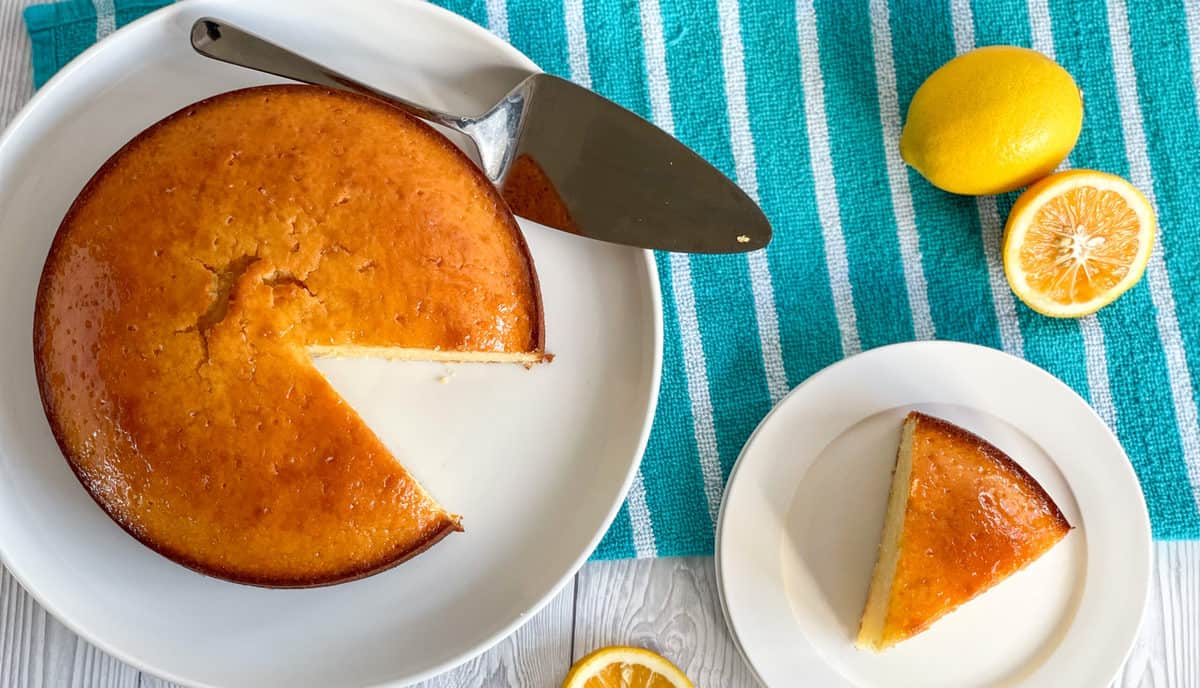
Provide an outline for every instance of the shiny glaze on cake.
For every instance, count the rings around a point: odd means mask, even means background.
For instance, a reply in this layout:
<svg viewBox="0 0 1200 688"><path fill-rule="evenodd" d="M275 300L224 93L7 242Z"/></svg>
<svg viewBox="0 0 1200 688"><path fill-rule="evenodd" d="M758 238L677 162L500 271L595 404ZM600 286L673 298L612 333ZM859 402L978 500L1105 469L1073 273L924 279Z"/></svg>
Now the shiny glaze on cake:
<svg viewBox="0 0 1200 688"><path fill-rule="evenodd" d="M949 422L914 411L905 421L912 424L911 472L898 558L891 586L881 645L887 646L921 632L938 619L1031 563L1064 537L1071 528L1060 510L1040 485L1010 457L985 440Z"/></svg>
<svg viewBox="0 0 1200 688"><path fill-rule="evenodd" d="M402 349L419 358L537 361L542 357L542 315L536 275L521 233L497 192L448 141L414 118L372 100L307 86L270 86L223 94L187 107L138 135L97 172L66 215L52 246L39 287L34 334L37 376L47 417L63 452L86 489L115 521L154 550L199 571L239 582L286 587L328 584L380 571L423 550L459 526L459 518L435 503L313 367L308 346L323 352L391 355Z"/></svg>

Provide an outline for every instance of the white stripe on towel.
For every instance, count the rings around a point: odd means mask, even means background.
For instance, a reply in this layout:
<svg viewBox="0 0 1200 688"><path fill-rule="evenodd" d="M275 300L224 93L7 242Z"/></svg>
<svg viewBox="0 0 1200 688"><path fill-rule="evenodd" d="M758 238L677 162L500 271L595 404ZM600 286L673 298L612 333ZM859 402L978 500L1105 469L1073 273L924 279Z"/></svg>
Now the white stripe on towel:
<svg viewBox="0 0 1200 688"><path fill-rule="evenodd" d="M689 259L686 254L671 253L668 257L672 286L680 332L684 367L693 420L693 430L697 448L704 490L710 517L715 525L723 489L723 476L717 448L713 408L710 395L705 355L700 336ZM640 5L647 80L653 121L665 131L674 134L673 120L662 17L658 0L644 0Z"/></svg>
<svg viewBox="0 0 1200 688"><path fill-rule="evenodd" d="M1078 320L1084 346L1085 368L1091 405L1115 433L1117 427L1115 404L1111 391L1104 334L1096 316L1092 315ZM1029 0L1028 7L1033 48L1052 59L1056 57L1049 9L1047 0ZM1059 166L1059 170L1071 169L1069 158Z"/></svg>
<svg viewBox="0 0 1200 688"><path fill-rule="evenodd" d="M571 80L587 89L592 87L586 28L584 20L582 0L564 0L564 12L568 49L568 59ZM652 518L647 504L643 473L640 467L633 477L627 496L627 503L631 526L635 554L637 558L652 558L657 556L657 545L652 523Z"/></svg>
<svg viewBox="0 0 1200 688"><path fill-rule="evenodd" d="M114 0L92 0L96 15L96 40L99 41L115 31L116 26L115 7Z"/></svg>
<svg viewBox="0 0 1200 688"><path fill-rule="evenodd" d="M797 0L796 7L797 41L799 45L810 162L812 168L819 221L822 229L826 262L841 340L842 356L850 356L862 350L858 331L846 248L840 220L840 209L833 172L824 95L824 83L821 70L815 11L812 0Z"/></svg>
<svg viewBox="0 0 1200 688"><path fill-rule="evenodd" d="M1024 357L1024 342L1017 315L1014 297L1006 279L1001 258L1002 225L995 197L984 196L976 199L976 207L981 229L981 240L987 266L990 289L1002 347L1007 353ZM951 0L952 21L956 54L968 52L976 47L973 14L969 0Z"/></svg>
<svg viewBox="0 0 1200 688"><path fill-rule="evenodd" d="M1095 314L1080 319L1079 324L1084 344L1086 360L1086 372L1092 405L1103 421L1111 428L1115 430L1117 425L1116 409L1110 386L1104 333Z"/></svg>
<svg viewBox="0 0 1200 688"><path fill-rule="evenodd" d="M485 5L487 21L490 30L498 37L506 41L510 40L508 19L507 12L507 0L485 0Z"/></svg>
<svg viewBox="0 0 1200 688"><path fill-rule="evenodd" d="M737 0L721 0L718 4L722 57L731 147L734 159L736 180L741 187L755 202L759 204L755 151L746 96L746 80L739 8ZM777 311L772 279L765 249L746 254L755 308L766 385L772 405L782 399L789 390L783 359Z"/></svg>
<svg viewBox="0 0 1200 688"><path fill-rule="evenodd" d="M565 26L568 50L568 60L571 78L575 83L590 89L592 84L589 59L583 0L563 0L564 8Z"/></svg>
<svg viewBox="0 0 1200 688"><path fill-rule="evenodd" d="M1162 242L1157 240L1145 272L1156 313L1156 322L1167 363L1169 381L1184 458L1195 499L1200 506L1200 419L1192 389L1192 382L1176 312L1176 305L1162 251ZM1108 0L1108 23L1118 102L1130 174L1130 181L1144 193L1157 214L1157 204L1132 56L1131 39L1125 0Z"/></svg>
<svg viewBox="0 0 1200 688"><path fill-rule="evenodd" d="M1191 74L1194 81L1194 93L1197 99L1197 111L1200 112L1200 3L1194 2L1185 2L1184 4L1189 44Z"/></svg>
<svg viewBox="0 0 1200 688"><path fill-rule="evenodd" d="M880 112L885 160L895 222L914 334L917 340L934 339L935 333L928 297L927 288L906 165L900 156L898 146L901 124L887 0L870 0L870 21L878 101Z"/></svg>

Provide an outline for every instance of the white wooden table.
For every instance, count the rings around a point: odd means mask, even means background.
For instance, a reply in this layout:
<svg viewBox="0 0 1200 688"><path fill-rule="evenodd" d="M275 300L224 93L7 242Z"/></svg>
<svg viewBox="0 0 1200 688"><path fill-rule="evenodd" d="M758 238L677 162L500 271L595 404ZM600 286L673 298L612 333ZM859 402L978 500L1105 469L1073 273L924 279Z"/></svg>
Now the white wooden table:
<svg viewBox="0 0 1200 688"><path fill-rule="evenodd" d="M671 658L702 688L740 688L757 684L736 651L721 618L711 558L685 558L587 564L554 600L522 628L484 655L427 683L427 688L540 688L558 685L572 661L594 649L611 643L648 646ZM168 686L165 682L132 668L94 648L48 615L0 566L0 688ZM1147 614L1137 646L1114 686L1121 688L1200 688L1200 542L1156 544L1156 575ZM35 0L0 0L0 127L6 125L32 94L28 44L19 9Z"/></svg>

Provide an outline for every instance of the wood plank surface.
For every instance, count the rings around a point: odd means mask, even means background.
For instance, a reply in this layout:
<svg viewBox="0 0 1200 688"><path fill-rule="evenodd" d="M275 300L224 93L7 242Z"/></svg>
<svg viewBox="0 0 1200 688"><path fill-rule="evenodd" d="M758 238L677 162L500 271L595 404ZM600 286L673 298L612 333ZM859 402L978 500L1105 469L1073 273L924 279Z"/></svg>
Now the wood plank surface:
<svg viewBox="0 0 1200 688"><path fill-rule="evenodd" d="M656 649L680 665L701 687L740 688L757 685L732 644L720 615L711 558L688 558L592 563L583 568L575 586L568 585L541 613L498 646L461 667L420 685L424 688L547 688L558 685L570 662L597 647L612 644L633 644ZM137 671L93 648L44 612L5 570L0 569L0 688L38 688L56 686L112 688L150 687L167 688L172 685ZM1142 632L1126 666L1113 683L1113 688L1194 688L1200 685L1200 542L1156 543L1156 572Z"/></svg>
<svg viewBox="0 0 1200 688"><path fill-rule="evenodd" d="M139 684L140 672L111 657L82 640L42 609L5 569L0 566L0 687L55 688L61 686L96 688L136 688Z"/></svg>
<svg viewBox="0 0 1200 688"><path fill-rule="evenodd" d="M26 5L32 4L37 0L0 0L0 128L4 128L33 94L32 71L30 65L30 42L24 26L21 12Z"/></svg>
<svg viewBox="0 0 1200 688"><path fill-rule="evenodd" d="M452 671L419 685L423 688L516 688L543 686L557 686L565 674L570 656L575 590L573 580L540 612L512 635L484 654Z"/></svg>
<svg viewBox="0 0 1200 688"><path fill-rule="evenodd" d="M646 647L655 650L675 663L700 687L747 688L759 685L737 651L723 621L716 588L715 570L711 558L671 558L590 563L578 575L574 655L576 659L599 647L618 644Z"/></svg>
<svg viewBox="0 0 1200 688"><path fill-rule="evenodd" d="M1151 662L1151 671L1160 670L1160 684L1147 683L1143 685L1163 686L1200 687L1200 542L1157 543L1156 548L1156 599L1151 599L1149 607L1158 617L1162 650L1151 654L1159 663Z"/></svg>

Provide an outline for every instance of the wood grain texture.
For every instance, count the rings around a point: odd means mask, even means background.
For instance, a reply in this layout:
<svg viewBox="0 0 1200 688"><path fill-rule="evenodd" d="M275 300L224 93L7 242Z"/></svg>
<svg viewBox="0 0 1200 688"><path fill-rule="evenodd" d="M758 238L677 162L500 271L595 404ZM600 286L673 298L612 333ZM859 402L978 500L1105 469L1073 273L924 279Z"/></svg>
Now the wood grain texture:
<svg viewBox="0 0 1200 688"><path fill-rule="evenodd" d="M1162 623L1163 615L1162 610L1163 592L1158 575L1152 575L1150 589L1140 631L1136 640L1124 665L1111 684L1110 688L1169 688L1175 684L1166 683L1165 674L1165 646ZM1156 546L1158 553L1164 549L1160 546Z"/></svg>
<svg viewBox="0 0 1200 688"><path fill-rule="evenodd" d="M138 671L109 656L81 639L44 611L4 568L0 566L0 687L34 688L67 686L83 688L138 688L140 675Z"/></svg>
<svg viewBox="0 0 1200 688"><path fill-rule="evenodd" d="M570 581L546 607L512 635L484 654L449 672L422 684L418 684L419 688L520 688L542 686L558 686L566 672L571 651L571 638L575 591L574 581Z"/></svg>
<svg viewBox="0 0 1200 688"><path fill-rule="evenodd" d="M557 685L572 660L609 643L641 645L663 653L681 666L701 686L738 688L757 685L730 641L718 605L711 559L692 558L593 563L583 567L575 587L569 585L540 614L492 650L454 670L423 684L421 688L547 687ZM83 641L50 616L0 566L0 688L35 688L65 686L84 688L174 688L170 684L126 666ZM1193 688L1200 685L1200 543L1156 543L1156 569L1143 629L1126 666L1113 683L1113 688Z"/></svg>
<svg viewBox="0 0 1200 688"><path fill-rule="evenodd" d="M1200 686L1200 541L1170 543L1156 543L1156 580L1159 599L1150 601L1151 608L1159 612L1161 620L1163 651L1161 655L1163 677L1166 681L1160 685L1195 687Z"/></svg>
<svg viewBox="0 0 1200 688"><path fill-rule="evenodd" d="M575 635L572 655L576 659L599 647L617 644L646 647L660 653L676 664L701 688L749 688L759 685L736 649L723 621L716 588L715 572L711 558L674 558L591 563L583 568L578 577Z"/></svg>
<svg viewBox="0 0 1200 688"><path fill-rule="evenodd" d="M1122 670L1114 680L1111 688L1168 688L1200 686L1200 542L1161 542L1155 544L1155 567L1145 614L1139 636Z"/></svg>
<svg viewBox="0 0 1200 688"><path fill-rule="evenodd" d="M33 4L38 0L0 0L0 127L5 126L33 94L32 70L30 64L30 42L24 27L21 11L27 5Z"/></svg>

